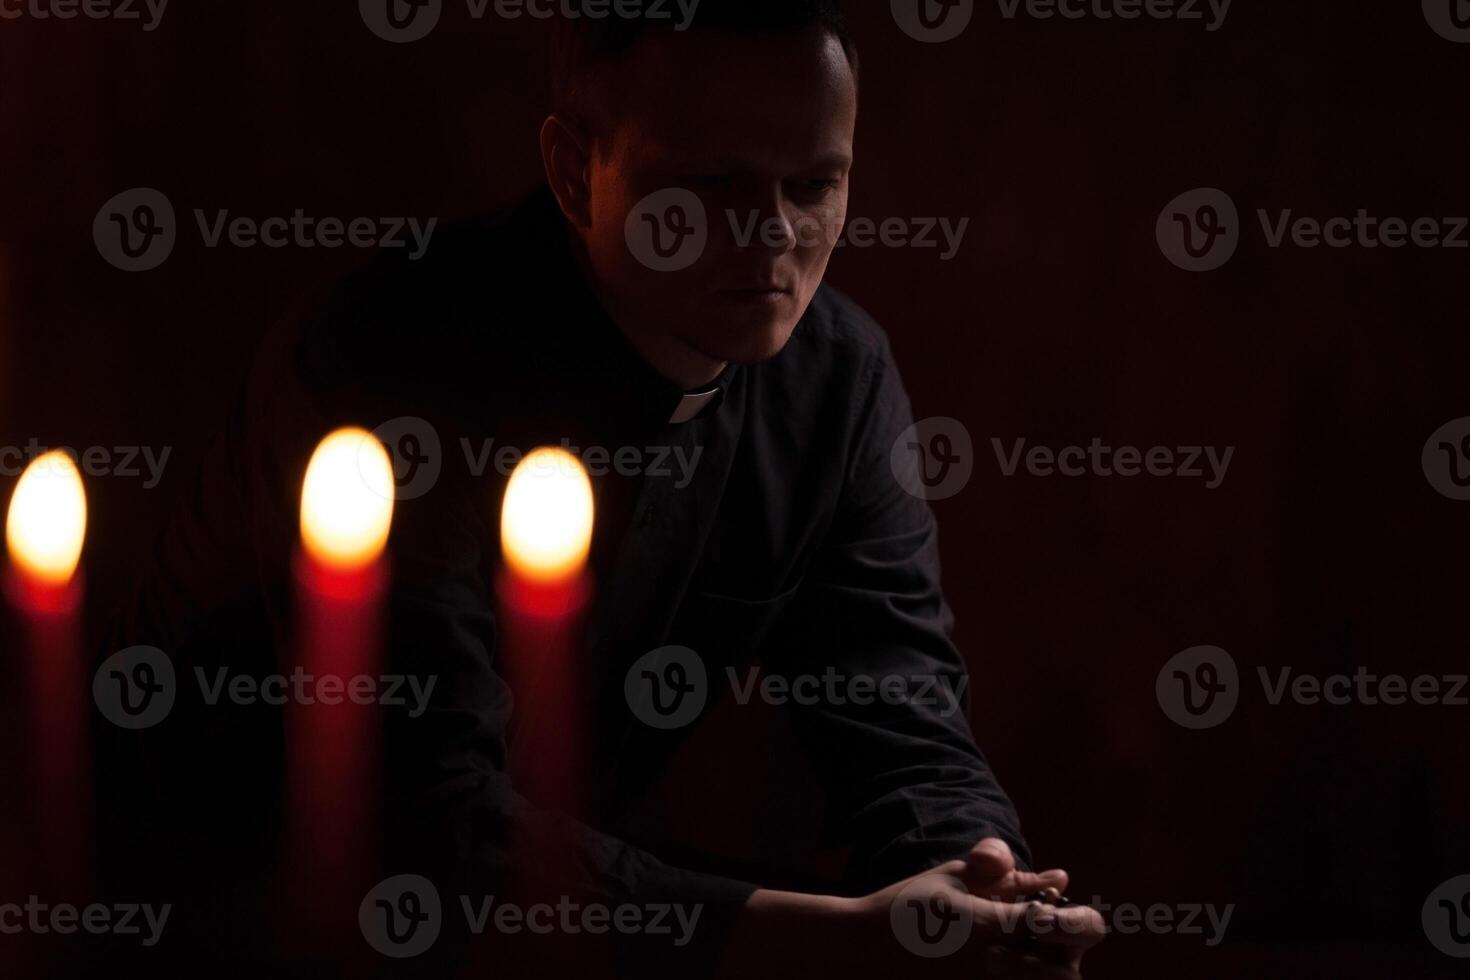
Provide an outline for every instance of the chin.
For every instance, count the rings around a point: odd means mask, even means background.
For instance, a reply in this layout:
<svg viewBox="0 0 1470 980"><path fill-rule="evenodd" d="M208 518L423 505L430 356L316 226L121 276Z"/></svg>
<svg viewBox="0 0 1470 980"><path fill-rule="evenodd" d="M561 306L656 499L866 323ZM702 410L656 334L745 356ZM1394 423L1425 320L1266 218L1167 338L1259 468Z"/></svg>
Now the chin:
<svg viewBox="0 0 1470 980"><path fill-rule="evenodd" d="M790 340L797 322L789 317L766 315L727 315L705 321L693 345L705 355L714 359L745 365L757 364L771 359L778 355Z"/></svg>

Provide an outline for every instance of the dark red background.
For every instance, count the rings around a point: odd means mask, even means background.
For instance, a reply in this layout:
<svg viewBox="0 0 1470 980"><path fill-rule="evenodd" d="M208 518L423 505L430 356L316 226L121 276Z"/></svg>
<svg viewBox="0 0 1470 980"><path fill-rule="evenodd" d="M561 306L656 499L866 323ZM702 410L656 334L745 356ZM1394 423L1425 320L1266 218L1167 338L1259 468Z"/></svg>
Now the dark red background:
<svg viewBox="0 0 1470 980"><path fill-rule="evenodd" d="M1419 908L1435 884L1470 870L1464 753L1470 708L1269 706L1254 679L1255 667L1438 674L1466 671L1464 561L1470 510L1435 493L1420 470L1420 447L1443 422L1468 414L1467 251L1268 249L1253 218L1256 207L1308 215L1448 216L1469 214L1464 103L1470 51L1431 32L1417 4L1237 0L1220 32L1178 22L1008 21L984 1L963 38L938 47L909 40L878 1L852 5L866 70L851 216L971 218L960 256L945 264L934 250L843 249L830 274L890 330L919 415L961 418L977 444L976 478L960 496L939 504L949 593L974 676L976 734L1020 808L1039 860L1072 869L1077 893L1116 902L1237 904L1225 946L1208 950L1198 937L1114 937L1093 959L1090 976L1430 976L1450 965L1423 938ZM204 249L190 227L162 269L130 275L107 266L92 246L91 220L104 200L134 185L163 189L186 222L195 207L253 216L456 216L507 202L540 178L534 135L546 105L541 25L470 20L455 3L429 40L393 47L365 30L352 4L173 4L155 33L111 22L0 21L0 443L174 447L163 486L146 492L137 480L94 480L87 571L97 612L116 599L221 416L258 335L363 256L350 250ZM1214 492L1193 480L1002 477L990 440L1083 445L1096 435L1113 444L1236 446L1228 479ZM1245 244L1224 270L1195 276L1172 267L1154 243L1154 219L1175 194L1207 184L1229 191L1249 221ZM1199 643L1225 646L1249 676L1240 711L1220 729L1191 733L1171 724L1155 703L1154 677L1170 655Z"/></svg>

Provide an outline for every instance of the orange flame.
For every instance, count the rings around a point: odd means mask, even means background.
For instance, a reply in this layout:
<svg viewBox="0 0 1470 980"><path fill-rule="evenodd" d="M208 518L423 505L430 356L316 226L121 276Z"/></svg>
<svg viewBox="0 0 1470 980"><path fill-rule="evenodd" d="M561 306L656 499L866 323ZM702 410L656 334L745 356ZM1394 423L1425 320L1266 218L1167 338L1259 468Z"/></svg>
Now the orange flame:
<svg viewBox="0 0 1470 980"><path fill-rule="evenodd" d="M81 476L72 458L62 451L51 451L37 458L27 467L17 484L10 503L6 526L7 545L12 561L30 581L52 587L67 586L77 569L86 533L87 507Z"/></svg>
<svg viewBox="0 0 1470 980"><path fill-rule="evenodd" d="M506 562L515 573L540 585L552 585L573 579L584 569L590 548L594 516L592 488L586 471L576 456L560 448L548 447L535 450L519 463L507 484L501 515L501 543Z"/></svg>
<svg viewBox="0 0 1470 980"><path fill-rule="evenodd" d="M360 428L344 428L331 433L317 447L306 470L301 499L301 532L304 549L316 561L337 571L361 570L376 561L385 549L392 521L395 485L393 468L386 449L372 433Z"/></svg>

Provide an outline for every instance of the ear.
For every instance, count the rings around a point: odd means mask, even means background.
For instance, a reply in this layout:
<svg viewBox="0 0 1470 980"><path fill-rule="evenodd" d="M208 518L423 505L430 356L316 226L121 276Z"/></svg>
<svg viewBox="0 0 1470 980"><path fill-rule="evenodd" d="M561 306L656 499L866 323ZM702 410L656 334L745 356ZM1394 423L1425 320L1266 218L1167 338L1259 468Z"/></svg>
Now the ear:
<svg viewBox="0 0 1470 980"><path fill-rule="evenodd" d="M540 145L546 177L565 217L578 229L590 226L590 140L582 128L553 115L544 120L539 136Z"/></svg>

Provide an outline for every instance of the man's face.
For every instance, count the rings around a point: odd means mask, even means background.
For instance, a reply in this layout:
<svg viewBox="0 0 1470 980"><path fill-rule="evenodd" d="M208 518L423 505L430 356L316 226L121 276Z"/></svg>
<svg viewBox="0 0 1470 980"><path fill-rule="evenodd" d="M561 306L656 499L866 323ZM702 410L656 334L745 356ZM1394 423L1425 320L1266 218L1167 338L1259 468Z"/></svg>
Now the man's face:
<svg viewBox="0 0 1470 980"><path fill-rule="evenodd" d="M751 38L704 31L653 34L641 40L622 65L616 127L599 142L590 162L591 224L585 236L593 272L624 329L672 340L713 361L755 363L776 355L786 344L819 285L845 218L857 106L856 81L839 41L816 29L807 33ZM694 227L699 216L658 206L649 217L638 207L647 197L674 189L694 192L703 206L708 242L689 267L660 272L647 259L652 236L669 251L680 242L678 229ZM626 234L631 213L634 227L635 246Z"/></svg>

